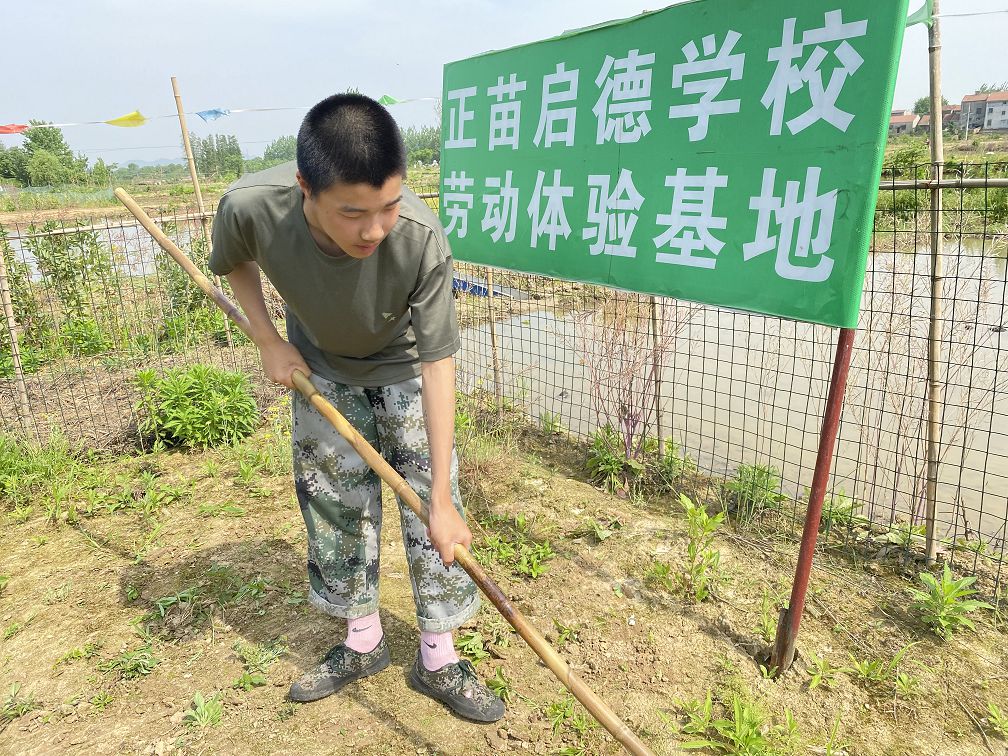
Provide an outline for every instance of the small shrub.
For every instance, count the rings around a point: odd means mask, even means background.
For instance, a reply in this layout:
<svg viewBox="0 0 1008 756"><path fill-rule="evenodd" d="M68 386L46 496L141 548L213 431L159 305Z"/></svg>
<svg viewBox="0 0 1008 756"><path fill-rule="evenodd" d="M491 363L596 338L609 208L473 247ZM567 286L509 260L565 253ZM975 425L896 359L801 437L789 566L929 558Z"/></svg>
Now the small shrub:
<svg viewBox="0 0 1008 756"><path fill-rule="evenodd" d="M125 652L99 665L99 670L108 673L115 673L123 680L135 679L149 675L160 662L159 658L155 657L149 643L137 649Z"/></svg>
<svg viewBox="0 0 1008 756"><path fill-rule="evenodd" d="M975 629L974 624L967 615L977 609L994 609L990 604L968 598L977 592L970 587L975 581L976 577L965 577L957 580L953 578L948 564L946 562L940 579L928 573L920 573L919 578L927 589L923 591L914 589L910 591L913 598L913 607L919 614L924 623L942 637L948 638L961 628Z"/></svg>
<svg viewBox="0 0 1008 756"><path fill-rule="evenodd" d="M76 357L93 356L110 350L113 344L95 320L89 317L79 317L67 321L60 327L59 338L65 352L71 356Z"/></svg>
<svg viewBox="0 0 1008 756"><path fill-rule="evenodd" d="M136 379L142 395L138 408L141 417L140 431L162 445L201 448L222 444L232 444L251 434L258 422L259 415L247 378L244 374L226 372L206 365L196 365L189 368L172 370L163 377L159 377L152 371L138 371Z"/></svg>
<svg viewBox="0 0 1008 756"><path fill-rule="evenodd" d="M1001 737L1008 740L1008 714L1004 713L997 704L991 701L987 705L988 716L987 717L987 722L991 729Z"/></svg>

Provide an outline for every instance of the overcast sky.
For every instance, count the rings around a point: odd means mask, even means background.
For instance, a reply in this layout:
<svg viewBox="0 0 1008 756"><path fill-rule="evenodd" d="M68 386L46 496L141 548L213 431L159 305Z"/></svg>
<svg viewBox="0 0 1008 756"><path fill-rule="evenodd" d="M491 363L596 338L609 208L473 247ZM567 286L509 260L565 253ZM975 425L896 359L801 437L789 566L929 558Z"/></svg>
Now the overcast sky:
<svg viewBox="0 0 1008 756"><path fill-rule="evenodd" d="M376 97L386 93L397 98L440 96L442 64L486 51L541 39L575 28L660 8L664 4L644 5L642 0L510 0L344 2L340 0L177 0L161 3L113 0L4 0L1 15L5 29L0 94L0 124L24 123L33 118L62 122L111 119L137 109L149 117L175 113L169 77L177 75L186 109L308 106L330 93L352 87ZM982 83L1008 80L1008 13L977 17L950 17L942 20L944 93L954 103ZM181 155L177 120L161 119L130 130L103 125L70 127L63 130L73 150L119 163ZM304 110L237 114L208 125L189 115L190 130L202 135L215 132L236 134L247 155L257 155L276 136L295 133ZM894 106L908 108L928 90L927 29L921 24L906 30ZM395 106L391 111L404 126L436 123L431 102ZM943 14L991 11L1008 8L1008 0L943 0ZM20 136L0 136L0 143L10 147L22 143ZM922 1L911 0L911 11Z"/></svg>

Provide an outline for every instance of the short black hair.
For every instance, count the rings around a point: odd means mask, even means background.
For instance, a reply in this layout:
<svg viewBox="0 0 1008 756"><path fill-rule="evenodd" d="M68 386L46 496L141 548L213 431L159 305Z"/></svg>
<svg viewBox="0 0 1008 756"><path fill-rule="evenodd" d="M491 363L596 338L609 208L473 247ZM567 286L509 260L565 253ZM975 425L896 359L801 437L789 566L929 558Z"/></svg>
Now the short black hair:
<svg viewBox="0 0 1008 756"><path fill-rule="evenodd" d="M386 108L369 97L354 93L341 93L329 97L314 105L305 116L298 133L296 159L299 171L312 192L323 192L338 182L353 184L365 183L379 189L394 175L406 176L406 151L399 127Z"/></svg>

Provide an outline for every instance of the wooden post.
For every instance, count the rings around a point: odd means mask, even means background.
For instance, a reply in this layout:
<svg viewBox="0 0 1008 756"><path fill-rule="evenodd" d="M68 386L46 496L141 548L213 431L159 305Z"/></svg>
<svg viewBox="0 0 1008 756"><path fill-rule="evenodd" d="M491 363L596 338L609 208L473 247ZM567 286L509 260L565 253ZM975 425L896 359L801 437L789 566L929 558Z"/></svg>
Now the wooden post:
<svg viewBox="0 0 1008 756"><path fill-rule="evenodd" d="M486 275L488 294L488 303L489 325L492 353L493 377L498 419L502 421L504 412L503 395L503 386L495 327L496 321L493 303L494 293L493 276L492 269L488 267Z"/></svg>
<svg viewBox="0 0 1008 756"><path fill-rule="evenodd" d="M191 179L200 217L203 240L208 253L211 251L211 234L202 195L196 167L180 93L176 78L172 75L171 82L174 96ZM226 340L233 359L235 359L230 319L224 316ZM214 280L218 288L223 288L219 277L215 276Z"/></svg>
<svg viewBox="0 0 1008 756"><path fill-rule="evenodd" d="M937 488L939 469L942 378L939 374L940 369L943 314L942 207L942 191L939 187L943 172L943 130L941 80L941 39L938 15L940 0L933 0L933 16L929 31L929 57L931 110L930 127L932 178L935 183L931 191L931 300L928 345L928 403L926 509L926 549L928 563L933 563L937 555L937 539L935 533Z"/></svg>
<svg viewBox="0 0 1008 756"><path fill-rule="evenodd" d="M664 459L663 433L661 403L661 387L662 369L661 338L659 331L659 319L657 315L657 304L655 296L650 296L650 313L652 337L652 367L654 379L654 400L659 459Z"/></svg>
<svg viewBox="0 0 1008 756"><path fill-rule="evenodd" d="M21 360L17 330L17 323L13 309L7 272L5 255L0 251L0 300L3 308L7 330L11 346L14 375L17 386L19 422L24 430L27 438L27 431L31 424L31 417L23 366Z"/></svg>

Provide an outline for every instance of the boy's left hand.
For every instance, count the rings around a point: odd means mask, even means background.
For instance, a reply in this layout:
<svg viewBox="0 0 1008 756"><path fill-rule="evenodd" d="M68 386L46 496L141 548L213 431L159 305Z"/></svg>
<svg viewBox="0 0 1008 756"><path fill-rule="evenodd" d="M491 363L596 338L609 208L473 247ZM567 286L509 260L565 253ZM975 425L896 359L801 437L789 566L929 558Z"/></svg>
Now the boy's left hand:
<svg viewBox="0 0 1008 756"><path fill-rule="evenodd" d="M450 494L433 494L429 514L429 523L428 534L432 543L439 553L445 565L450 565L454 560L454 544L460 544L468 549L472 541L472 534L465 522L453 506Z"/></svg>

